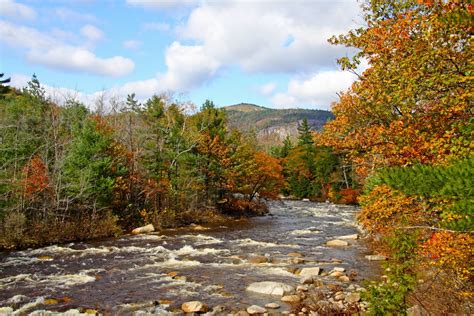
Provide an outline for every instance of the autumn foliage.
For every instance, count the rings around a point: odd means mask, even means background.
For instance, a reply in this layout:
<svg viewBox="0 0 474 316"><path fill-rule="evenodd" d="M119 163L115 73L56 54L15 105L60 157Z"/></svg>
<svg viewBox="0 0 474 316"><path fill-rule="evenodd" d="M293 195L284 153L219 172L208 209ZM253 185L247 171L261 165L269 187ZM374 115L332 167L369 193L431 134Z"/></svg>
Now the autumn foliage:
<svg viewBox="0 0 474 316"><path fill-rule="evenodd" d="M473 149L472 144L472 74L474 69L472 43L472 4L467 1L382 1L374 0L363 3L365 26L330 39L331 43L355 48L359 50L352 58L344 57L338 60L343 69L356 73L359 79L340 98L332 107L336 119L327 124L319 138L325 145L333 147L336 153L343 155L353 163L361 181L365 183L364 194L359 200L363 207L359 219L369 231L382 240L382 249L391 251L394 261L393 271L404 272L396 274L403 297L396 294L397 288L385 285L370 292L379 300L398 299L377 312L398 312L407 306L403 296L412 290L415 298L417 286L412 281L424 266L430 286L442 295L443 288L458 299L456 304L428 304L432 313L465 312L472 296L473 223L472 162ZM390 240L400 240L400 234L413 237L407 247L386 247ZM408 264L395 260L402 257L401 252L414 253ZM441 280L452 280L451 285L435 286L442 284ZM422 291L430 291L425 286Z"/></svg>
<svg viewBox="0 0 474 316"><path fill-rule="evenodd" d="M24 197L28 199L33 198L38 194L44 191L48 188L49 184L49 180L47 168L41 157L36 155L30 159L26 165L23 168L22 172L23 178L21 182L21 190Z"/></svg>

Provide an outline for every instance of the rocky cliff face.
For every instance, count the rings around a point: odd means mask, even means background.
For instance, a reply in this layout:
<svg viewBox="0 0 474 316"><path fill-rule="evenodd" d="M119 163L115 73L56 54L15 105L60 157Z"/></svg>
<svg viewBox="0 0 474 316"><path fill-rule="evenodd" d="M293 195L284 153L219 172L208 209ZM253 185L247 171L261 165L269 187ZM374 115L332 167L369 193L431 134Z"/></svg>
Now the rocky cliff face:
<svg viewBox="0 0 474 316"><path fill-rule="evenodd" d="M262 129L257 133L257 137L262 138L275 137L282 141L287 137L290 137L290 139L296 139L298 135L298 131L297 129L302 120L296 121L281 125L271 125L267 127ZM321 120L308 120L309 125L311 126L312 130L320 130L324 124Z"/></svg>
<svg viewBox="0 0 474 316"><path fill-rule="evenodd" d="M266 147L278 145L288 136L292 139L296 139L298 135L297 126L306 118L309 124L313 130L320 130L328 119L333 117L332 113L328 111L318 110L296 109L271 109L251 104L240 103L240 104L224 107L227 113L230 126L238 129L244 132L254 132L257 136L259 143Z"/></svg>

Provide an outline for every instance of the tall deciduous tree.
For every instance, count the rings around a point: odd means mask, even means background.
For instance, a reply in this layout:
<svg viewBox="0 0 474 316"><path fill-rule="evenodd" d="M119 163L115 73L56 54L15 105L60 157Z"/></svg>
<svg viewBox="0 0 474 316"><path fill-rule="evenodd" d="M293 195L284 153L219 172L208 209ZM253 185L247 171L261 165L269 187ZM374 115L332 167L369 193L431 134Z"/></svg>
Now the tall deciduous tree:
<svg viewBox="0 0 474 316"><path fill-rule="evenodd" d="M355 72L360 60L365 59L370 66L332 108L336 118L326 126L327 143L352 156L358 163L360 173L366 175L373 167L391 165L405 165L419 162L433 164L447 161L452 157L468 156L472 151L468 145L472 126L468 119L472 116L472 80L470 76L474 69L472 58L472 5L465 1L411 1L371 1L365 4L365 19L368 26L331 39L331 43L344 45L360 50L352 59L345 57L339 60L342 67Z"/></svg>

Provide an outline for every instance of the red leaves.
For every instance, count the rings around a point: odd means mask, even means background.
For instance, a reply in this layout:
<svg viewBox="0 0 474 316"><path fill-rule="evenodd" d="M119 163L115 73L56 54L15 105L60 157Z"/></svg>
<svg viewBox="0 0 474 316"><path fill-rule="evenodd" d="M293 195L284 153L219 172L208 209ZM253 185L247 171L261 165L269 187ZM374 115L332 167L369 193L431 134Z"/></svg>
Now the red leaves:
<svg viewBox="0 0 474 316"><path fill-rule="evenodd" d="M357 197L358 197L360 193L360 189L348 188L340 190L340 194L342 195L342 199L341 202L345 204L356 204L357 202Z"/></svg>
<svg viewBox="0 0 474 316"><path fill-rule="evenodd" d="M29 160L27 164L23 168L22 172L23 178L21 184L23 195L27 198L31 198L47 189L49 185L49 181L48 172L45 164L39 156L35 155L34 157Z"/></svg>

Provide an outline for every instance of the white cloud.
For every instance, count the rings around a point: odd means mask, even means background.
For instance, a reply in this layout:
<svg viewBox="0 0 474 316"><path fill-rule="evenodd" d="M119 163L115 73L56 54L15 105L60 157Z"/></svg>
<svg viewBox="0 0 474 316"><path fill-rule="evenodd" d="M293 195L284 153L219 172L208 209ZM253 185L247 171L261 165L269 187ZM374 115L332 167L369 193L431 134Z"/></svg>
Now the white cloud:
<svg viewBox="0 0 474 316"><path fill-rule="evenodd" d="M259 92L263 95L267 96L271 94L276 88L276 84L271 82L266 84L265 84L259 87Z"/></svg>
<svg viewBox="0 0 474 316"><path fill-rule="evenodd" d="M57 69L90 73L99 75L116 77L123 76L132 72L134 68L134 64L132 60L119 56L115 56L108 58L100 58L86 48L69 45L59 41L55 38L39 31L33 28L15 25L8 22L0 21L0 41L14 47L26 50L26 57L29 62L48 66ZM96 36L91 38L99 38Z"/></svg>
<svg viewBox="0 0 474 316"><path fill-rule="evenodd" d="M327 68L335 65L335 58L346 53L347 49L330 45L326 40L333 35L343 33L355 26L354 12L358 12L358 2L332 1L318 1L309 3L305 1L268 1L264 2L239 0L229 0L227 1L209 1L200 3L198 7L194 8L187 19L175 28L179 37L168 49L166 56L167 71L164 75L165 86L172 88L190 88L199 86L215 76L225 67L237 66L249 73L276 73L309 75L323 68ZM151 6L159 2L151 1L129 0L129 4ZM173 61L184 61L183 65Z"/></svg>
<svg viewBox="0 0 474 316"><path fill-rule="evenodd" d="M82 13L72 10L68 8L58 8L53 12L62 20L68 22L74 21L77 22L96 23L97 19L94 15L90 14Z"/></svg>
<svg viewBox="0 0 474 316"><path fill-rule="evenodd" d="M135 6L139 6L148 9L164 9L166 10L195 5L200 1L196 0L126 0L127 4Z"/></svg>
<svg viewBox="0 0 474 316"><path fill-rule="evenodd" d="M170 24L161 22L150 22L148 23L144 23L142 27L145 30L155 31L159 31L164 32L170 30L171 27Z"/></svg>
<svg viewBox="0 0 474 316"><path fill-rule="evenodd" d="M104 76L109 76L116 77L123 76L131 72L134 68L134 63L129 59L119 56L107 58L100 58L98 57L88 50L75 47L65 46L61 46L59 47L54 47L48 50L44 51L35 50L31 51L27 54L27 59L31 62L40 64L54 68L66 70L79 71L92 73Z"/></svg>
<svg viewBox="0 0 474 316"><path fill-rule="evenodd" d="M92 25L88 24L82 27L80 31L82 35L92 42L98 42L102 40L104 36L104 33L98 28Z"/></svg>
<svg viewBox="0 0 474 316"><path fill-rule="evenodd" d="M141 41L133 40L127 40L122 43L122 46L127 49L134 50L135 50L139 49L142 44L142 42Z"/></svg>
<svg viewBox="0 0 474 316"><path fill-rule="evenodd" d="M175 41L167 50L165 60L168 69L166 73L160 76L160 80L163 84L164 90L181 91L188 91L209 80L216 75L217 70L220 66L219 62L206 53L205 48L201 46L188 46L182 45Z"/></svg>
<svg viewBox="0 0 474 316"><path fill-rule="evenodd" d="M357 77L354 74L337 70L333 71L325 71L317 73L305 78L295 79L290 80L287 91L283 93L276 93L272 98L273 105L280 108L299 107L312 107L329 110L331 103L338 100L338 96L337 93L347 90Z"/></svg>
<svg viewBox="0 0 474 316"><path fill-rule="evenodd" d="M356 2L346 2L340 1L334 2L324 1L312 2L310 6L306 1L274 1L270 2L242 1L207 2L192 11L189 18L185 24L179 28L179 34L183 39L192 40L204 46L206 52L223 64L235 64L239 65L248 72L285 72L290 73L303 71L309 73L322 66L326 66L334 63L334 56L340 55L345 50L340 47L331 46L326 40L333 35L341 33L354 26L353 16L358 7Z"/></svg>
<svg viewBox="0 0 474 316"><path fill-rule="evenodd" d="M37 15L36 11L30 7L23 4L18 3L12 0L0 0L0 15L5 16L16 19L28 20L32 20L36 19Z"/></svg>

